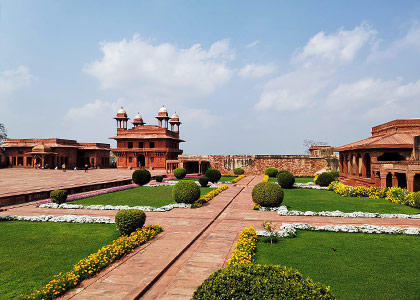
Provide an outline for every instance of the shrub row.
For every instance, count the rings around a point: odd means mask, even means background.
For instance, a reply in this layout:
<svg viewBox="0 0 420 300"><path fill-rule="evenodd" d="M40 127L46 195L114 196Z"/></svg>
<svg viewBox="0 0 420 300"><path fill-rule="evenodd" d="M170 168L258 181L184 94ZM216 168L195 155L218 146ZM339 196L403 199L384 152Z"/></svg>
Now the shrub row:
<svg viewBox="0 0 420 300"><path fill-rule="evenodd" d="M241 175L240 175L232 180L232 183L236 183L245 177L247 176L243 174Z"/></svg>
<svg viewBox="0 0 420 300"><path fill-rule="evenodd" d="M223 185L217 188L218 189L213 190L201 197L191 205L191 208L198 208L202 206L204 204L208 202L223 191L227 189L228 187L227 185Z"/></svg>
<svg viewBox="0 0 420 300"><path fill-rule="evenodd" d="M76 287L82 280L90 278L115 261L132 252L134 249L150 240L164 229L159 225L152 225L154 226L145 227L137 230L128 236L122 236L115 240L110 244L99 249L96 253L92 254L76 263L70 272L64 273L60 273L54 277L51 281L42 288L22 298L27 299L53 299L63 294L70 289Z"/></svg>

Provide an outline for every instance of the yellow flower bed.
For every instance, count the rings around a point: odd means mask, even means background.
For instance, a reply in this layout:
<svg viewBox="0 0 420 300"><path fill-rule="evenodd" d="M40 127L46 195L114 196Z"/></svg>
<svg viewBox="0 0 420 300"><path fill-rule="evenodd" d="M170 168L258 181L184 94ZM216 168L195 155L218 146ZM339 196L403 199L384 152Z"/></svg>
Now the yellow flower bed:
<svg viewBox="0 0 420 300"><path fill-rule="evenodd" d="M250 264L253 262L256 250L256 246L257 236L255 229L251 227L243 229L239 236L239 240L235 247L232 257L228 261L228 265L246 264Z"/></svg>
<svg viewBox="0 0 420 300"><path fill-rule="evenodd" d="M268 182L269 180L269 176L267 175L265 175L262 181L263 182Z"/></svg>
<svg viewBox="0 0 420 300"><path fill-rule="evenodd" d="M70 272L64 273L60 273L53 278L50 282L41 289L36 291L31 294L25 296L21 295L21 299L53 299L63 294L68 290L75 287L84 280L92 277L110 264L133 251L134 249L150 240L164 229L159 225L152 225L154 226L145 227L138 229L129 236L122 236L115 240L110 244L99 249L96 253L92 254L76 263Z"/></svg>
<svg viewBox="0 0 420 300"><path fill-rule="evenodd" d="M202 206L204 204L208 202L223 191L227 189L229 187L226 185L227 184L223 185L214 190L213 190L201 197L191 205L191 208L198 208Z"/></svg>
<svg viewBox="0 0 420 300"><path fill-rule="evenodd" d="M236 183L245 177L247 176L243 174L239 176L232 180L232 183Z"/></svg>

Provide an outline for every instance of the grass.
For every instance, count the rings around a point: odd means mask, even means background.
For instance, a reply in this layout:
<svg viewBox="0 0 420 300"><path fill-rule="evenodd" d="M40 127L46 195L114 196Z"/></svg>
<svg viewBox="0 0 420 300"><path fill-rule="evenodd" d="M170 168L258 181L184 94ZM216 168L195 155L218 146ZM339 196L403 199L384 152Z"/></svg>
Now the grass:
<svg viewBox="0 0 420 300"><path fill-rule="evenodd" d="M237 177L233 176L222 176L219 181L220 182L230 182ZM197 181L200 179L198 178L185 178L181 180L188 180ZM175 181L179 181L181 179L172 179Z"/></svg>
<svg viewBox="0 0 420 300"><path fill-rule="evenodd" d="M109 244L119 236L114 224L85 224L63 223L10 221L0 223L0 299L14 299L22 293L26 294L30 293L35 289L40 288L49 282L55 274L71 270L72 266L81 259L95 252L103 246Z"/></svg>
<svg viewBox="0 0 420 300"><path fill-rule="evenodd" d="M308 276L314 280L331 286L333 294L339 299L350 300L354 299L361 300L379 299L383 300L406 299L419 299L420 293L420 286L418 282L420 265L420 236L391 235L381 234L336 233L304 231L298 231L297 238L280 239L277 244L270 244L263 241L267 238L259 238L257 245L257 250L255 262L261 264L277 264L295 268L306 277Z"/></svg>
<svg viewBox="0 0 420 300"><path fill-rule="evenodd" d="M284 200L282 204L287 206L289 210L310 211L318 212L323 211L332 211L339 210L343 212L353 212L357 211L379 213L391 213L414 214L420 213L420 210L409 206L389 202L384 199L372 199L365 197L360 198L354 197L343 197L331 191L306 189L299 189L284 189Z"/></svg>
<svg viewBox="0 0 420 300"><path fill-rule="evenodd" d="M91 197L68 202L70 204L78 204L86 206L91 205L111 205L146 206L159 207L170 204L177 203L172 198L172 190L173 186L161 186L157 187L139 187L127 190L110 193ZM213 188L204 187L200 187L201 191L201 196L213 190Z"/></svg>
<svg viewBox="0 0 420 300"><path fill-rule="evenodd" d="M313 178L311 177L295 177L295 183L304 183L313 182ZM277 182L277 178L275 178L271 177L270 179L269 177L269 182Z"/></svg>

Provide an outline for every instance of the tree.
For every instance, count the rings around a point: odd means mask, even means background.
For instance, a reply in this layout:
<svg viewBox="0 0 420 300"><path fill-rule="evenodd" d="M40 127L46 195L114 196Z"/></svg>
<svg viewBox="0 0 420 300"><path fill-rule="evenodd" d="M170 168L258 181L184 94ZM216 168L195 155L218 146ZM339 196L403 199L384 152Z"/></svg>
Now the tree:
<svg viewBox="0 0 420 300"><path fill-rule="evenodd" d="M117 158L112 152L111 150L110 153L110 167L115 168L117 165Z"/></svg>
<svg viewBox="0 0 420 300"><path fill-rule="evenodd" d="M325 146L329 144L326 142L316 141L308 139L305 139L303 142L303 144L305 147L306 148L305 153L308 154L310 153L309 148L313 146Z"/></svg>
<svg viewBox="0 0 420 300"><path fill-rule="evenodd" d="M0 123L0 145L4 143L7 137L7 131L4 125L5 124Z"/></svg>

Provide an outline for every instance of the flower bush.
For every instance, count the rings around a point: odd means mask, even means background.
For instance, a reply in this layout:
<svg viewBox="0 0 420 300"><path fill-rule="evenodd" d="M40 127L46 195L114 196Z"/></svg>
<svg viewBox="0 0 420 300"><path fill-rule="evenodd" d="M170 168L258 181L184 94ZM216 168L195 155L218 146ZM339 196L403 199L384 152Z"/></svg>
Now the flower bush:
<svg viewBox="0 0 420 300"><path fill-rule="evenodd" d="M202 196L196 201L191 205L191 208L198 208L202 206L204 204L208 202L223 191L227 189L229 187L226 185L222 185L216 189L211 191L203 196Z"/></svg>
<svg viewBox="0 0 420 300"><path fill-rule="evenodd" d="M386 194L385 200L395 203L412 206L414 206L414 193L412 193L405 189L397 187L391 187L387 189Z"/></svg>
<svg viewBox="0 0 420 300"><path fill-rule="evenodd" d="M232 183L236 183L245 177L247 176L243 174L237 177L232 180Z"/></svg>
<svg viewBox="0 0 420 300"><path fill-rule="evenodd" d="M96 252L81 260L75 264L70 272L64 273L60 273L54 277L51 281L42 288L26 296L20 295L24 299L53 299L63 294L68 290L75 287L84 280L90 278L115 261L130 253L139 246L145 243L164 230L160 225L152 225L154 226L144 227L137 230L128 236L122 236L115 240L109 245L103 247Z"/></svg>
<svg viewBox="0 0 420 300"><path fill-rule="evenodd" d="M253 263L254 258L256 250L256 242L258 237L254 228L250 227L243 229L239 236L239 240L236 244L233 253L232 257L228 261L228 265L249 264Z"/></svg>
<svg viewBox="0 0 420 300"><path fill-rule="evenodd" d="M269 175L265 175L262 181L263 182L268 182L269 180Z"/></svg>

